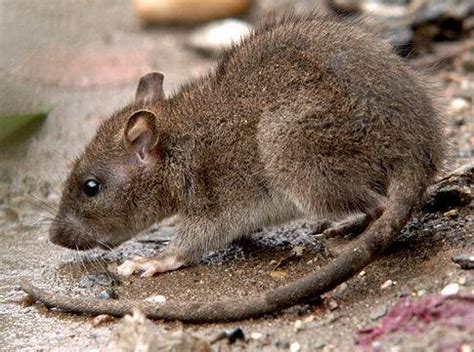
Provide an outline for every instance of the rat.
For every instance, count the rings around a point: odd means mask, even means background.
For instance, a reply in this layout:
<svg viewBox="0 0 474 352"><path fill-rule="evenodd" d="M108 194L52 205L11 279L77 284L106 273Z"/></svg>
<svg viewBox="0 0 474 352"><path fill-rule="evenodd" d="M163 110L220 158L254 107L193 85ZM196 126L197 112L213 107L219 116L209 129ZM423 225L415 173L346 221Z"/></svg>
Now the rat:
<svg viewBox="0 0 474 352"><path fill-rule="evenodd" d="M65 247L82 250L98 247L110 250L153 224L176 213L180 218L175 234L166 248L155 257L131 259L119 266L117 271L125 276L137 273L148 276L177 269L196 262L209 251L218 249L265 226L283 223L296 218L328 219L333 223L353 214L362 214L361 221L338 223L322 232L328 236L354 233L359 235L329 264L299 280L255 296L216 302L155 305L145 302L121 300L115 301L67 297L45 291L25 282L22 289L44 304L71 312L122 316L138 306L149 318L201 322L229 321L257 317L306 302L344 282L380 256L396 239L419 205L427 187L441 168L445 149L442 114L430 89L421 74L414 72L383 39L361 26L334 18L292 14L271 19L258 26L250 36L223 53L218 65L211 73L184 86L170 97L164 97L162 73L152 72L140 78L134 101L105 120L84 152L75 162L64 187L57 216L50 229L50 241Z"/></svg>

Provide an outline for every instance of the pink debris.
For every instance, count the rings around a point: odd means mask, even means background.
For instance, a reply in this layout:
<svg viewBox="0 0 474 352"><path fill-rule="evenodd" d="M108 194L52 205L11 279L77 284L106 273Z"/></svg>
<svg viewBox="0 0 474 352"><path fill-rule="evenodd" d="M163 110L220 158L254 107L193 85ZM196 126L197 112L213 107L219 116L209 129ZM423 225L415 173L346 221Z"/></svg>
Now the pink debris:
<svg viewBox="0 0 474 352"><path fill-rule="evenodd" d="M383 319L380 326L376 327L366 328L359 331L360 336L356 341L357 344L365 347L370 345L379 338L394 332L400 331L408 333L421 333L427 330L429 324L434 323L444 326L454 327L465 330L471 334L474 334L474 296L432 296L416 301L411 300L408 298L402 298Z"/></svg>

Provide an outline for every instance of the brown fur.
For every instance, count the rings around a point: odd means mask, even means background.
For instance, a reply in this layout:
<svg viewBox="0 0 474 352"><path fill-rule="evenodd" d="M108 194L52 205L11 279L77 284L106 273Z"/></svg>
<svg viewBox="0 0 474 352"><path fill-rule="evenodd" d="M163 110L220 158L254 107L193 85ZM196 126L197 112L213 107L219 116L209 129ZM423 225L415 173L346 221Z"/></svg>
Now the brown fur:
<svg viewBox="0 0 474 352"><path fill-rule="evenodd" d="M444 156L444 139L440 116L422 80L379 38L353 25L327 18L286 16L263 24L247 39L224 54L215 72L184 87L171 98L164 100L160 86L154 99L150 99L148 88L146 99L137 100L115 114L101 126L96 136L76 163L64 190L57 221L50 231L53 242L72 248L114 247L160 219L178 213L181 219L175 236L166 251L185 263L193 263L208 251L220 248L262 226L279 223L301 216L337 219L355 212L365 213L373 222L359 239L327 267L297 282L243 302L233 301L201 305L196 303L181 307L142 307L150 317L198 321L233 320L264 314L296 304L329 290L359 271L392 242L409 218L441 164ZM125 302L73 301L62 300L25 286L27 290L49 305L73 311L122 315L130 311L133 304ZM154 139L127 140L129 118L141 108L155 114L155 124L147 129L147 119L139 123ZM103 187L97 197L87 199L81 192L84 181L92 176L101 180ZM140 158L131 151L138 147L149 159Z"/></svg>

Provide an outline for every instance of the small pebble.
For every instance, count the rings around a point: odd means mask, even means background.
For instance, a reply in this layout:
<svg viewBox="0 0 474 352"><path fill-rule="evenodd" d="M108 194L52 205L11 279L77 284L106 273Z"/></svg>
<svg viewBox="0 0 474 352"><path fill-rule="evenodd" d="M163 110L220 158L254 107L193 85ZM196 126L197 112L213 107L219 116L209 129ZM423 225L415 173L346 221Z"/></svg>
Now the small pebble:
<svg viewBox="0 0 474 352"><path fill-rule="evenodd" d="M245 340L245 336L243 331L240 327L238 328L237 328L227 332L227 338L229 343L232 344L237 340Z"/></svg>
<svg viewBox="0 0 474 352"><path fill-rule="evenodd" d="M272 278L280 280L285 278L288 274L288 272L284 270L275 270L269 273Z"/></svg>
<svg viewBox="0 0 474 352"><path fill-rule="evenodd" d="M313 322L315 318L314 315L310 315L306 317L302 320L306 323Z"/></svg>
<svg viewBox="0 0 474 352"><path fill-rule="evenodd" d="M347 283L343 283L337 287L335 291L335 292L340 293L344 292L348 287Z"/></svg>
<svg viewBox="0 0 474 352"><path fill-rule="evenodd" d="M387 305L381 305L370 315L370 319L375 320L377 320L385 316L388 310Z"/></svg>
<svg viewBox="0 0 474 352"><path fill-rule="evenodd" d="M339 307L337 301L331 298L328 301L328 306L331 311L335 310Z"/></svg>
<svg viewBox="0 0 474 352"><path fill-rule="evenodd" d="M303 322L300 320L296 320L294 324L294 329L297 333L298 332L301 330L302 330L303 326Z"/></svg>
<svg viewBox="0 0 474 352"><path fill-rule="evenodd" d="M361 277L365 276L366 274L366 272L365 271L361 271L358 275Z"/></svg>
<svg viewBox="0 0 474 352"><path fill-rule="evenodd" d="M250 338L254 340L259 340L263 338L263 334L258 332L253 332L250 334Z"/></svg>
<svg viewBox="0 0 474 352"><path fill-rule="evenodd" d="M466 277L460 277L458 280L459 285L465 285L467 280L466 281Z"/></svg>
<svg viewBox="0 0 474 352"><path fill-rule="evenodd" d="M462 113L466 111L470 108L470 104L466 99L462 98L456 98L452 100L450 104L450 111L453 113Z"/></svg>
<svg viewBox="0 0 474 352"><path fill-rule="evenodd" d="M320 349L324 347L325 345L324 341L316 339L313 344L313 347L316 349Z"/></svg>
<svg viewBox="0 0 474 352"><path fill-rule="evenodd" d="M290 347L290 351L293 352L299 352L301 349L301 347L299 343L298 342L295 342L291 343Z"/></svg>
<svg viewBox="0 0 474 352"><path fill-rule="evenodd" d="M114 320L114 317L110 315L104 314L96 316L92 321L92 324L94 327L110 322Z"/></svg>
<svg viewBox="0 0 474 352"><path fill-rule="evenodd" d="M166 299L165 296L161 295L154 295L156 296L151 296L143 300L145 301L158 304L162 304L166 303Z"/></svg>
<svg viewBox="0 0 474 352"><path fill-rule="evenodd" d="M455 295L459 292L460 287L458 283L452 283L450 284L449 284L442 289L441 294L446 296Z"/></svg>
<svg viewBox="0 0 474 352"><path fill-rule="evenodd" d="M221 332L213 339L212 338L211 344L213 344L224 339L227 339L230 344L232 344L236 342L236 340L245 340L245 336L243 331L240 327L235 329Z"/></svg>
<svg viewBox="0 0 474 352"><path fill-rule="evenodd" d="M394 285L396 283L394 282L393 281L389 279L390 280L385 281L380 287L381 289L385 289L390 287Z"/></svg>
<svg viewBox="0 0 474 352"><path fill-rule="evenodd" d="M294 256L299 257L301 257L303 254L305 250L305 247L303 246L296 246L292 248L291 252Z"/></svg>
<svg viewBox="0 0 474 352"><path fill-rule="evenodd" d="M112 288L108 288L108 289L101 291L97 296L97 298L104 300L111 299L117 299L119 298L117 292Z"/></svg>
<svg viewBox="0 0 474 352"><path fill-rule="evenodd" d="M371 347L372 349L370 350L376 351L380 351L382 346L382 345L381 341L374 341L373 343L372 341Z"/></svg>
<svg viewBox="0 0 474 352"><path fill-rule="evenodd" d="M453 218L458 216L458 211L459 213L458 209L452 209L444 213L443 214L444 217Z"/></svg>
<svg viewBox="0 0 474 352"><path fill-rule="evenodd" d="M418 290L416 293L417 296L420 297L426 294L426 290Z"/></svg>

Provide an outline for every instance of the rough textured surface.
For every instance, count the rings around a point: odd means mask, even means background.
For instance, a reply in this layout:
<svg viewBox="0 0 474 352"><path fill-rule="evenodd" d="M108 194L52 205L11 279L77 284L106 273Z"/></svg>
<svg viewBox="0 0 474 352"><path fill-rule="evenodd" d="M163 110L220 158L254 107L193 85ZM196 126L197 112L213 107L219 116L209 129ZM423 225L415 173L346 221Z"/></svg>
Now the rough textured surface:
<svg viewBox="0 0 474 352"><path fill-rule="evenodd" d="M5 349L44 348L51 350L105 348L111 331L118 326L115 322L93 327L91 318L50 312L40 305L24 306L19 304L23 294L17 290L20 277L70 295L93 296L106 288L98 283L91 288L81 288L79 284L86 274L105 276L104 268L108 266L111 272L123 259L152 253L160 248L173 232L173 227L154 227L151 232L122 246L112 253L77 254L52 246L46 239L47 218L52 216L49 206L56 207L58 187L65 175L66 161L78 153L93 134L101 117L132 98L137 77L123 84L79 88L77 82L61 87L44 78L44 70L54 58L40 61L31 59L40 47L65 47L75 52L94 43L98 54L111 46L115 51L124 47L137 52L150 52L149 68L163 71L167 76L164 89L169 92L192 76L201 74L213 63L185 49L179 44L193 30L177 28L140 31L133 17L129 15L129 1L77 2L73 9L62 1L0 1L0 30L11 35L0 36L0 99L2 112L29 111L42 104L54 105L54 109L43 128L30 139L15 147L0 148L0 220L2 265L0 269L0 339ZM395 304L401 295L421 296L438 293L446 284L460 281L463 293L474 293L473 271L464 271L450 261L453 255L472 252L474 227L473 210L468 206L459 209L453 217L437 212L419 214L405 230L402 239L390 251L388 257L375 263L332 295L339 307L332 312L326 303L293 309L279 317L239 323L249 340L237 348L273 350L288 349L291 343L298 342L303 350L324 349L352 350L359 329L376 325L371 318L384 313L382 308ZM310 230L301 223L265 231L266 240L237 244L230 249L210 256L199 266L153 278L129 278L114 286L120 298L143 298L162 293L169 301L211 300L231 296L243 296L288 282L313 270L326 260L329 250L337 252L337 246L326 248L310 235ZM449 168L472 161L473 139L472 104L468 110L454 110L450 113L448 129L454 152ZM434 74L444 88L448 107L456 99L469 97L473 79L460 66L463 61L460 54ZM440 327L425 335L414 334L395 337L391 343L403 349L437 347L440 343L440 336L453 342L462 341L463 333L459 329ZM181 329L210 341L221 330L235 328L236 324L194 326L154 323L158 331ZM308 248L301 259L287 264L278 275L272 275L275 261L287 256L296 244ZM385 289L379 288L388 278L397 283ZM302 320L302 327L295 333L296 320ZM82 72L86 78L95 68L91 67ZM27 57L33 66L21 65ZM106 285L115 280L95 280ZM214 347L228 344L223 340Z"/></svg>

